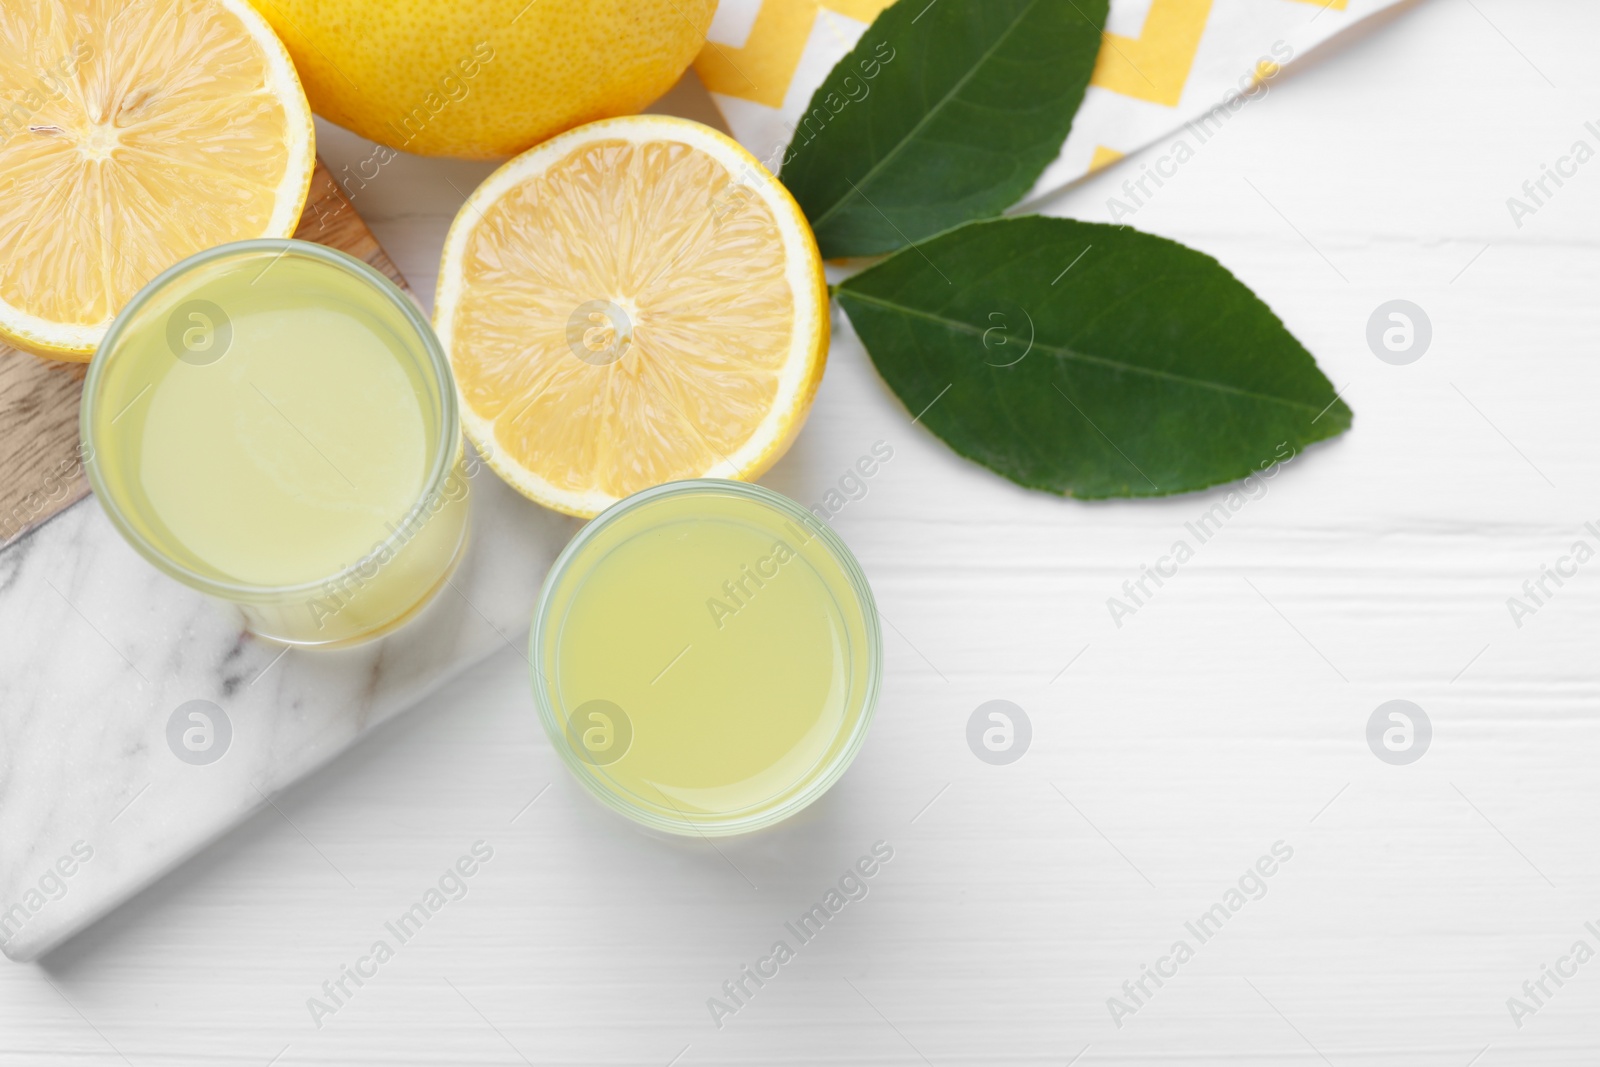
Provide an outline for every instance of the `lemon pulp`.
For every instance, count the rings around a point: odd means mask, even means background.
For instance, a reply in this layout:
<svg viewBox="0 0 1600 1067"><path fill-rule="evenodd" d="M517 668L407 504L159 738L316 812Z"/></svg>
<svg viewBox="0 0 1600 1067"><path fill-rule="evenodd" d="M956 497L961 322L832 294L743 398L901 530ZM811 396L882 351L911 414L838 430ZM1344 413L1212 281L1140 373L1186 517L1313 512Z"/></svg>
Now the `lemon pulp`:
<svg viewBox="0 0 1600 1067"><path fill-rule="evenodd" d="M41 355L86 359L121 306L156 274L189 255L220 243L263 236L287 237L298 223L314 163L311 116L288 56L263 19L240 0L134 0L113 4L26 0L0 5L0 246L0 338Z"/></svg>
<svg viewBox="0 0 1600 1067"><path fill-rule="evenodd" d="M451 230L441 268L435 320L456 372L466 431L493 466L526 496L571 514L592 515L633 492L671 480L702 476L753 478L777 459L798 431L820 380L827 342L825 293L815 241L789 195L736 143L701 125L655 115L593 123L548 142L501 168L465 205Z"/></svg>

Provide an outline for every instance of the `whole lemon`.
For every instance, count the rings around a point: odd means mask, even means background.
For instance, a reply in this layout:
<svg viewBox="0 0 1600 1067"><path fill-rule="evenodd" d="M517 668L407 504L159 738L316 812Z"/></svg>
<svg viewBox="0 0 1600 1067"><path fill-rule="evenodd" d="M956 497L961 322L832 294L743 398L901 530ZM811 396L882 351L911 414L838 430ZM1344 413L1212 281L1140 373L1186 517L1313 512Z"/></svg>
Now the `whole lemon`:
<svg viewBox="0 0 1600 1067"><path fill-rule="evenodd" d="M286 43L315 112L375 142L413 153L481 159L511 156L553 135L589 121L640 111L673 85L703 45L717 0L250 0Z"/></svg>

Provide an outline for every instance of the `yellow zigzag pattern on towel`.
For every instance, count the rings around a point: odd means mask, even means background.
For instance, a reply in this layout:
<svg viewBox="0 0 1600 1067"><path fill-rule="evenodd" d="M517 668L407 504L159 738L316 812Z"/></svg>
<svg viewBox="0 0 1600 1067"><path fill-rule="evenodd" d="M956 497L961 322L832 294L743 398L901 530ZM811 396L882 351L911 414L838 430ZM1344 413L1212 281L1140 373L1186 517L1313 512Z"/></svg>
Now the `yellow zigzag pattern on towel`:
<svg viewBox="0 0 1600 1067"><path fill-rule="evenodd" d="M869 24L893 0L763 0L745 44L739 48L708 41L694 65L704 85L713 92L780 109L819 15L824 8ZM1138 38L1107 33L1090 84L1129 97L1175 108L1180 100L1212 8L1212 0L1153 0ZM1326 9L1345 10L1349 0L1292 0Z"/></svg>
<svg viewBox="0 0 1600 1067"><path fill-rule="evenodd" d="M736 48L709 41L695 62L695 70L708 90L776 108L780 108L820 11L827 9L870 24L894 0L764 0L744 46Z"/></svg>
<svg viewBox="0 0 1600 1067"><path fill-rule="evenodd" d="M1107 32L1090 84L1126 96L1168 106L1176 106L1179 102L1211 10L1212 0L1152 0L1140 35L1136 39Z"/></svg>

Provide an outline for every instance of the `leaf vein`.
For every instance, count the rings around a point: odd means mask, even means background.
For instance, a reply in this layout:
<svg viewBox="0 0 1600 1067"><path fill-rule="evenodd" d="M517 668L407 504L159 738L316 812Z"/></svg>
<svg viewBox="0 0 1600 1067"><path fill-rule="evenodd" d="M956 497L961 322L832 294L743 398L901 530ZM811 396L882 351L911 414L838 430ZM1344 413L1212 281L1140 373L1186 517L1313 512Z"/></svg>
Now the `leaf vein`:
<svg viewBox="0 0 1600 1067"><path fill-rule="evenodd" d="M1125 372L1173 381L1190 387L1237 395L1260 401L1316 412L1320 410L1316 404L1258 392L1225 383L1207 380L1078 351L1069 347L1036 340L1035 347L1063 359L1104 366ZM943 327L947 330L981 339L984 332L972 324L877 298L843 287L839 292L840 297L870 304L911 317L923 319Z"/></svg>
<svg viewBox="0 0 1600 1067"><path fill-rule="evenodd" d="M935 102L924 107L923 115L901 140L897 143L864 174L857 185L866 185L909 144L915 139L920 130L935 118L941 111L985 66L1016 29L1038 6L1039 0L1030 0L1027 6L961 78ZM850 200L850 195L841 193L837 200L811 221L813 230L818 229Z"/></svg>

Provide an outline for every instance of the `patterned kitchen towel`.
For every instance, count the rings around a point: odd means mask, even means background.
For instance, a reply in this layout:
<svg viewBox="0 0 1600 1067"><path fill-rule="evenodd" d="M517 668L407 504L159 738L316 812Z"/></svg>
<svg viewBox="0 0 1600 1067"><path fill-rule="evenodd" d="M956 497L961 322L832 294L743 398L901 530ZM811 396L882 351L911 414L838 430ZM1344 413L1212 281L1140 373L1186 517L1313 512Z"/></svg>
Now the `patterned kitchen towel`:
<svg viewBox="0 0 1600 1067"><path fill-rule="evenodd" d="M1401 0L1111 0L1108 24L1091 85L1059 158L1046 169L1024 202L1042 197L1205 115L1207 136L1247 103L1265 94L1279 71L1340 32ZM722 0L695 68L738 140L774 169L818 85L891 0ZM981 0L929 0L933 2L985 2Z"/></svg>

